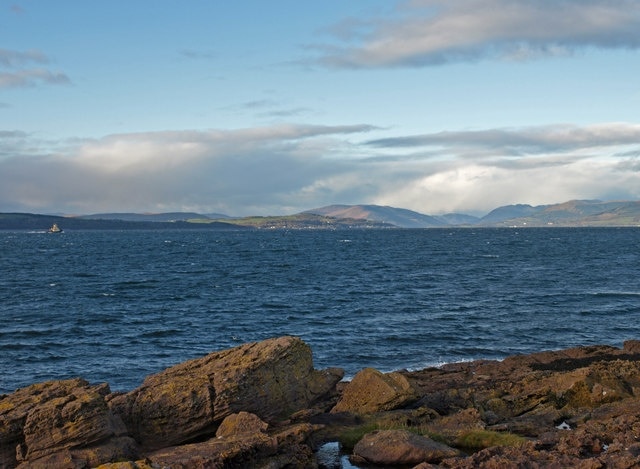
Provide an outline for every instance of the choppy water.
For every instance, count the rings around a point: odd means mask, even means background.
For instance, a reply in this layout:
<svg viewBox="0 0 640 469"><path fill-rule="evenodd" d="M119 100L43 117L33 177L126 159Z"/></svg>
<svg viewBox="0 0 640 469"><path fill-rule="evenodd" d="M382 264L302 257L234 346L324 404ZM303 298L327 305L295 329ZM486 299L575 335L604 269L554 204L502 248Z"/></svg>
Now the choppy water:
<svg viewBox="0 0 640 469"><path fill-rule="evenodd" d="M385 371L480 358L502 358L513 354L591 344L621 345L623 340L640 337L640 228L440 229L416 230L279 231L69 231L60 235L26 232L0 232L0 394L34 382L78 376L93 382L108 382L113 390L127 390L138 386L146 375L193 357L247 342L286 334L299 336L312 346L316 368L343 366L348 376L369 365Z"/></svg>

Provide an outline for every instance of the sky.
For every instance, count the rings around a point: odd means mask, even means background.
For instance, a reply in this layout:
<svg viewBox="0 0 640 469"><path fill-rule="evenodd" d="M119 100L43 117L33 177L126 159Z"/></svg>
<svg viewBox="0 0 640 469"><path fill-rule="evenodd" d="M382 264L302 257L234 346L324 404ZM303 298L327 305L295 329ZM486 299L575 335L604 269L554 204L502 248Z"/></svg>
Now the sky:
<svg viewBox="0 0 640 469"><path fill-rule="evenodd" d="M518 203L540 205L577 199L640 200L640 0L326 0L314 2L287 0L108 0L0 0L0 212L79 214L111 212L154 212L191 211L236 216L289 214L333 204L374 204L405 208L432 215L455 212L482 215L499 206Z"/></svg>

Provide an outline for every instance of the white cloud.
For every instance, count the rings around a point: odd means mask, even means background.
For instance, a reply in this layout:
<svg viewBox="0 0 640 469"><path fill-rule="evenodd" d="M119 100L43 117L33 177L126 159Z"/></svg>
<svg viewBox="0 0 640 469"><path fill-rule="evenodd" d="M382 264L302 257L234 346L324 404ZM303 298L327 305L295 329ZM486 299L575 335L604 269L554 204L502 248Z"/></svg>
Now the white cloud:
<svg viewBox="0 0 640 469"><path fill-rule="evenodd" d="M364 125L338 126L303 126L282 125L238 130L180 131L112 135L96 140L66 143L66 147L44 148L44 143L26 152L25 134L9 132L0 135L0 146L3 150L0 160L0 200L13 202L12 208L3 206L0 210L61 211L75 212L126 210L154 210L159 207L170 207L175 210L224 211L239 214L265 213L267 209L289 206L302 210L315 200L308 189L319 181L329 180L345 171L353 163L335 160L332 156L333 152L348 153L350 144L338 137L370 131L374 128ZM342 190L328 181L330 197L334 197Z"/></svg>
<svg viewBox="0 0 640 469"><path fill-rule="evenodd" d="M637 163L640 146L640 126L622 123L609 123L583 127L560 125L508 130L496 129L472 132L451 132L376 141L376 145L394 149L405 146L436 145L437 149L430 153L428 160L440 162L438 167L430 165L432 171L407 181L404 187L381 194L377 199L378 203L393 205L401 203L405 207L428 213L463 211L482 213L501 205L513 203L545 204L585 198L637 198L640 192L640 174Z"/></svg>
<svg viewBox="0 0 640 469"><path fill-rule="evenodd" d="M461 164L408 181L404 186L380 195L375 202L380 204L405 207L426 213L467 212L481 215L499 206L508 204L523 203L538 205L561 202L575 199L606 198L636 199L640 194L640 172L627 171L621 172L615 163L589 160L579 160L549 168L544 166L529 165L519 169L505 168L497 165Z"/></svg>
<svg viewBox="0 0 640 469"><path fill-rule="evenodd" d="M640 125L624 123L604 123L587 126L555 125L514 129L490 129L474 131L456 131L374 140L367 143L372 146L396 152L408 149L412 151L408 160L415 166L422 166L414 178L407 178L403 187L392 188L381 193L375 202L390 205L398 205L427 213L458 211L485 212L500 205L516 203L544 204L584 198L637 198L639 194L640 174L637 163L640 152ZM425 150L424 164L420 165L416 150ZM402 156L396 156L395 161L402 160Z"/></svg>
<svg viewBox="0 0 640 469"><path fill-rule="evenodd" d="M550 55L565 55L582 48L640 48L640 3L635 0L444 0L413 0L401 4L390 18L377 18L366 22L354 22L352 35L345 32L347 21L341 26L337 44L325 47L321 62L329 66L363 68L403 66L417 67L489 58L521 60ZM342 42L347 36L351 42Z"/></svg>
<svg viewBox="0 0 640 469"><path fill-rule="evenodd" d="M515 203L545 204L574 199L637 198L640 194L640 129L634 124L606 123L582 127L568 125L440 133L360 142L369 132L382 131L367 125L335 126L304 126L284 125L233 130L179 131L120 134L93 140L70 142L43 142L21 131L0 131L0 211L91 213L107 211L178 211L219 212L234 215L262 215L292 213L335 203L372 203L407 208L430 214L454 211L484 213L500 205Z"/></svg>

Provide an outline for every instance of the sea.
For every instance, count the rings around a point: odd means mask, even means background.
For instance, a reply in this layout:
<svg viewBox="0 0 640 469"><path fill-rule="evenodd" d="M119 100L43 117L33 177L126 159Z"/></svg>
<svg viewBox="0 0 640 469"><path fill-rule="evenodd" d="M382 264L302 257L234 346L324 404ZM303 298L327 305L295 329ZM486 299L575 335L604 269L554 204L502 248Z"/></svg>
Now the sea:
<svg viewBox="0 0 640 469"><path fill-rule="evenodd" d="M283 335L298 336L311 346L315 368L342 367L348 379L367 366L386 372L401 369L416 370L448 363L481 359L502 359L511 355L593 344L620 346L627 339L640 339L640 228L440 228L434 229L263 230L218 231L214 230L66 231L61 234L0 230L0 394L46 380L82 377L92 383L108 383L112 391L128 391L140 385L145 377L183 361L242 344Z"/></svg>

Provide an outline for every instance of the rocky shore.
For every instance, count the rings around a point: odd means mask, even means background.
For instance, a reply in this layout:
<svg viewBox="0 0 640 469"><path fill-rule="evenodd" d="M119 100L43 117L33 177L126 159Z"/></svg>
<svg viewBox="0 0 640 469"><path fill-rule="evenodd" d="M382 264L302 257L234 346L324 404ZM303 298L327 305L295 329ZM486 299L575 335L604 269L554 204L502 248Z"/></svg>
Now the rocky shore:
<svg viewBox="0 0 640 469"><path fill-rule="evenodd" d="M359 467L440 468L526 468L640 468L640 341L626 341L622 347L590 346L511 357L501 361L476 361L411 372L384 373L366 368L344 383L342 369L314 370L311 348L297 337L280 337L209 354L147 377L141 386L127 393L112 393L107 384L91 384L80 378L34 384L0 397L0 468L98 468L105 469L196 468L339 468L347 464Z"/></svg>

